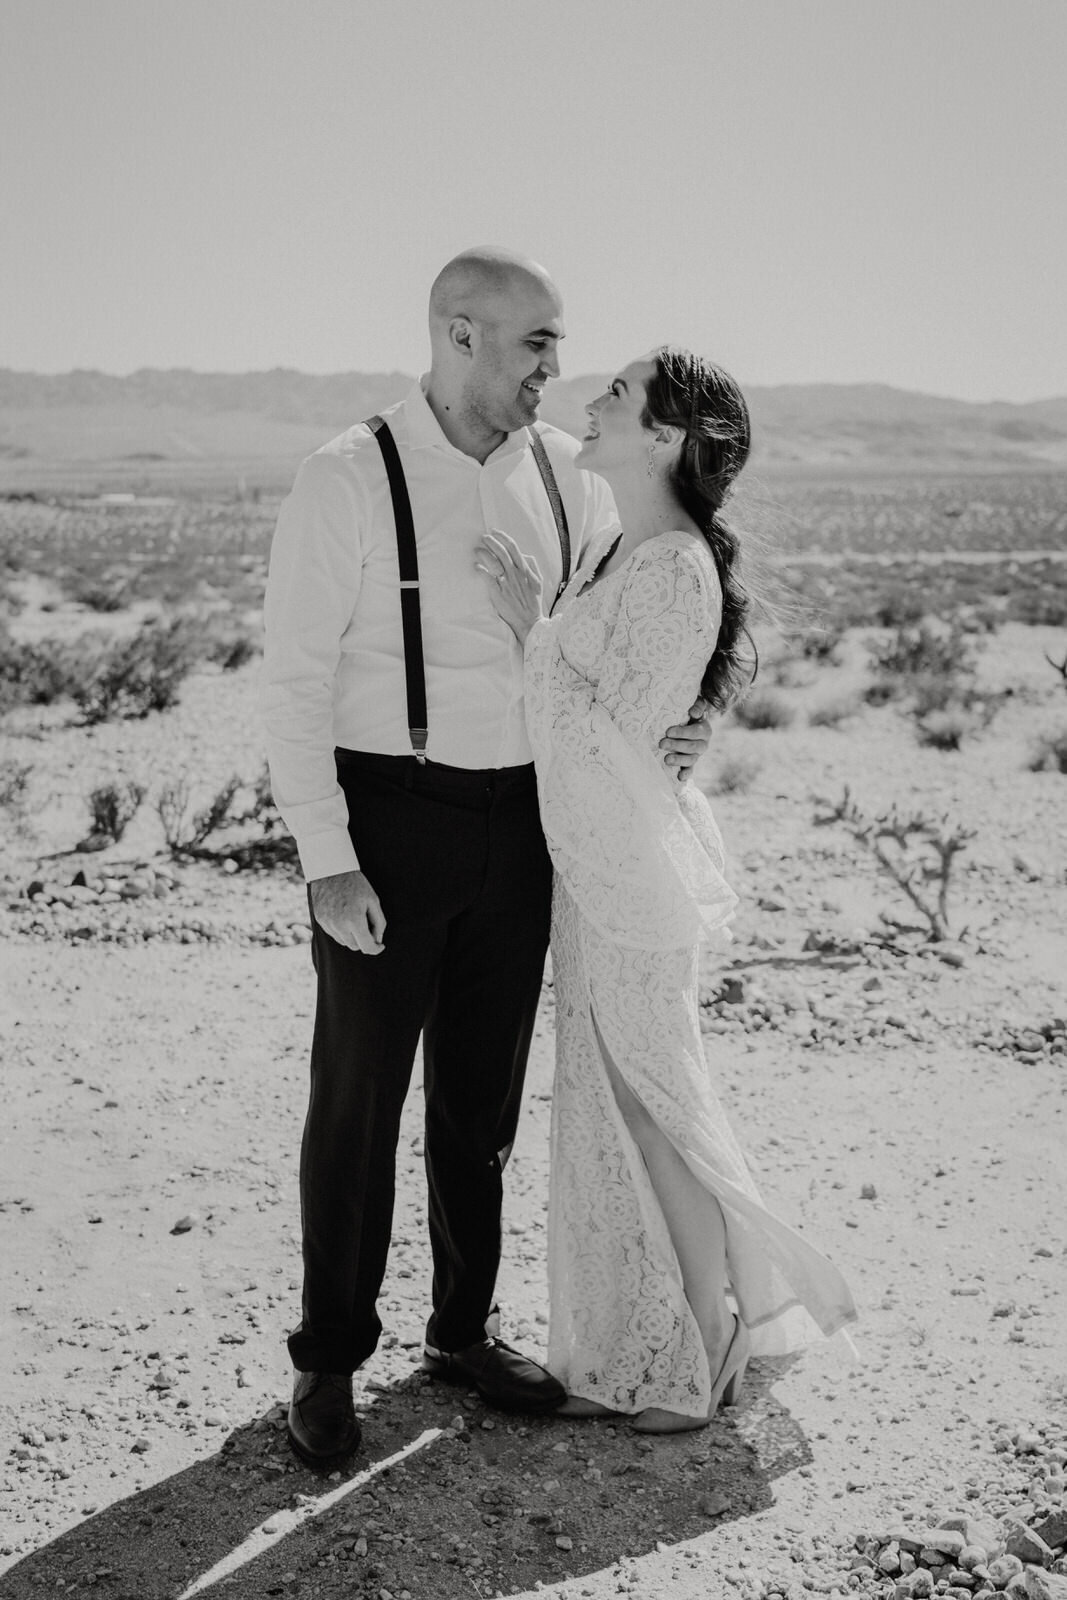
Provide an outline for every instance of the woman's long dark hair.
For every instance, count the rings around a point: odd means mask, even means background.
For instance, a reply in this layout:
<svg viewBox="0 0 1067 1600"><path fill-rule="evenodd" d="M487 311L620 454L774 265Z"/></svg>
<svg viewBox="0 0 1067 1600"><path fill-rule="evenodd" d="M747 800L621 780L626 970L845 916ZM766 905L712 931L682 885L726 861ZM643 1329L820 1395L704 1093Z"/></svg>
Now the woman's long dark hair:
<svg viewBox="0 0 1067 1600"><path fill-rule="evenodd" d="M752 601L739 576L739 537L722 515L722 508L750 453L751 431L748 407L734 379L721 368L678 347L666 346L655 352L655 373L647 385L642 424L648 428L674 424L686 434L669 482L675 497L706 538L716 564L722 592L722 617L716 646L701 683L701 696L717 709L725 709L754 679L758 660L747 622Z"/></svg>

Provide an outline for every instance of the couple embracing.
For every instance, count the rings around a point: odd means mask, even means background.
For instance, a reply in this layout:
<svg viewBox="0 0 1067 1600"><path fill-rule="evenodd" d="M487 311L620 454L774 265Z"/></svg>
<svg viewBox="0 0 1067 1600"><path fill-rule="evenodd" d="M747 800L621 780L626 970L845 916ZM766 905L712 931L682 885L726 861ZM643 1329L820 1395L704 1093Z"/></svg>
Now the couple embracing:
<svg viewBox="0 0 1067 1600"><path fill-rule="evenodd" d="M737 572L738 541L720 511L749 450L749 414L733 379L708 361L668 346L629 363L592 405L583 443L535 420L564 332L560 293L539 265L501 249L476 249L447 263L430 290L431 370L401 404L347 432L307 459L279 516L267 589L264 706L274 797L298 844L312 916L317 1002L300 1170L304 1273L302 1321L288 1341L296 1376L288 1424L293 1449L312 1466L332 1467L359 1445L351 1381L382 1333L376 1306L390 1243L399 1122L420 1035L424 1044L425 1148L434 1285L422 1363L437 1378L474 1387L488 1403L516 1411L625 1416L643 1433L699 1428L738 1394L749 1354L782 1354L833 1332L855 1316L847 1285L828 1261L764 1207L711 1083L698 1022L697 955L703 939L724 939L736 898L723 877L723 844L706 799L685 778L708 743L707 710L723 708L742 684L747 598ZM502 1176L515 1134L550 930L557 1015L549 1228L550 1331L547 1370L498 1338L494 1290L500 1255Z"/></svg>

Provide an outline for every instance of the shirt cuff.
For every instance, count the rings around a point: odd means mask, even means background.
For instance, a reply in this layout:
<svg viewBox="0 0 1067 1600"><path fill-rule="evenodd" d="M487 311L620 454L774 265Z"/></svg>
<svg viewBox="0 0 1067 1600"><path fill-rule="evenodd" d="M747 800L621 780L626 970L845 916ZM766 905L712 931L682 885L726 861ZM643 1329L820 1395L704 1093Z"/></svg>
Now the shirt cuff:
<svg viewBox="0 0 1067 1600"><path fill-rule="evenodd" d="M359 864L351 838L346 829L334 832L319 833L297 842L301 866L305 879L309 883L318 879L359 870Z"/></svg>

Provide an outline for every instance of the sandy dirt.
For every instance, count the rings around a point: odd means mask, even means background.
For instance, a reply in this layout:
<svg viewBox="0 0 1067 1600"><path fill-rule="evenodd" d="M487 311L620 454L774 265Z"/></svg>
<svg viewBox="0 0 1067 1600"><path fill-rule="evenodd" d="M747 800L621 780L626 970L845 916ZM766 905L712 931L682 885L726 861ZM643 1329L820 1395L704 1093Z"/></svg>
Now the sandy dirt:
<svg viewBox="0 0 1067 1600"><path fill-rule="evenodd" d="M181 762L207 790L234 770L255 773L254 672L192 679L176 712L87 732L42 715L9 723L5 752L34 766L26 833L6 835L0 930L0 1044L5 1112L0 1147L0 1239L5 1269L0 1450L0 1597L95 1592L130 1600L209 1595L442 1600L547 1591L577 1598L880 1592L871 1573L849 1575L856 1540L966 1510L996 1522L1058 1502L1008 1436L1067 1442L1067 1176L1064 885L1065 779L1024 767L1031 739L1063 717L1062 695L1041 658L1052 631L1004 629L986 670L1019 686L1016 706L958 752L924 751L893 709L863 710L837 727L721 731L702 782L741 758L758 766L748 788L716 799L744 903L732 952L705 977L708 1059L769 1201L842 1265L860 1307L858 1366L832 1346L755 1368L739 1408L683 1439L641 1440L620 1425L509 1418L423 1377L417 1364L429 1290L417 1083L401 1139L395 1242L383 1296L384 1343L357 1381L365 1444L349 1471L322 1481L288 1454L282 1417L290 1381L284 1338L299 1313L297 1165L313 995L301 885L291 878L167 863L149 808L102 858L75 855L88 788L117 771L152 782ZM977 831L962 864L955 909L970 930L946 962L911 935L872 941L880 909L907 910L841 830L812 827L815 794L837 795L846 781L863 801L944 811ZM535 1354L546 1339L544 1235L552 1045L551 990L547 984L520 1135L507 1180L505 1259L500 1286L505 1335ZM30 882L61 890L81 868L150 886L140 893L28 900ZM787 689L801 711L850 688L848 663Z"/></svg>

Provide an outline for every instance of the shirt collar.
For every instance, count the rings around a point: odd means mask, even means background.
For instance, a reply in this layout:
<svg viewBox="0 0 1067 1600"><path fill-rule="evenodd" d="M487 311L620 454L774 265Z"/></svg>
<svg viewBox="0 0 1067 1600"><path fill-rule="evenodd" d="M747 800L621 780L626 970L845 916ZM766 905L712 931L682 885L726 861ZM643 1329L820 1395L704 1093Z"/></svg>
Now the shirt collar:
<svg viewBox="0 0 1067 1600"><path fill-rule="evenodd" d="M409 448L435 448L456 456L477 466L478 462L452 445L444 433L426 397L425 390L428 374L424 374L412 387L402 403L402 409L405 441ZM529 443L528 433L522 428L507 435L504 441L487 460L494 461L505 455L526 449Z"/></svg>

